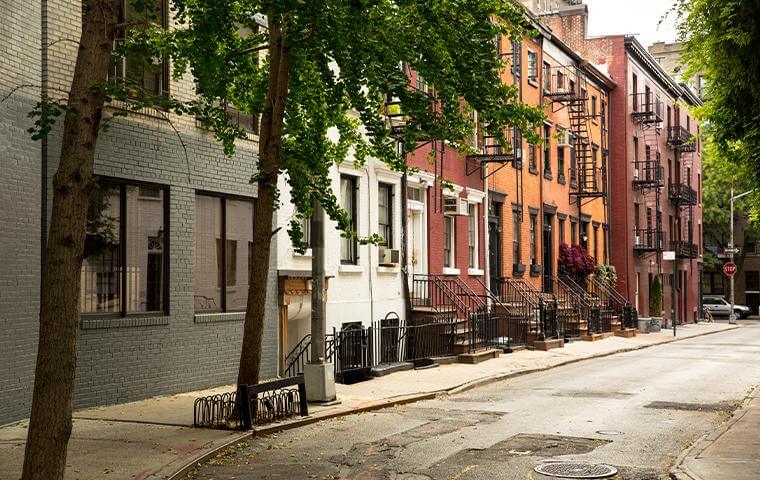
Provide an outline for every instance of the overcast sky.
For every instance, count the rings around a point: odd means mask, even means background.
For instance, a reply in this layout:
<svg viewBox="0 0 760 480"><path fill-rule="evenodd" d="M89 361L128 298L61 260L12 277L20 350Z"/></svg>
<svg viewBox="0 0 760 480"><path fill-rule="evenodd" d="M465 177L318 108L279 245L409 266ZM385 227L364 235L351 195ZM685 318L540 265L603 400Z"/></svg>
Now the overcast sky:
<svg viewBox="0 0 760 480"><path fill-rule="evenodd" d="M646 47L657 41L673 42L676 38L675 30L672 19L669 17L667 22L658 25L662 16L672 6L673 0L585 0L589 10L589 18L588 35L593 36L611 34L637 34L639 41Z"/></svg>

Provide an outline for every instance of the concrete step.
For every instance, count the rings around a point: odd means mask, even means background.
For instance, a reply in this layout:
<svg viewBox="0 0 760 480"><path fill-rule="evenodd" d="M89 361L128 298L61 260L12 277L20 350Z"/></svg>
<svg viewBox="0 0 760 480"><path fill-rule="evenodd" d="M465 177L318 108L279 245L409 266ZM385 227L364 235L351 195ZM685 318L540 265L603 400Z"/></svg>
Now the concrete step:
<svg viewBox="0 0 760 480"><path fill-rule="evenodd" d="M464 352L458 355L458 363L477 364L487 360L488 360L500 357L501 350L497 349L487 349L472 353Z"/></svg>

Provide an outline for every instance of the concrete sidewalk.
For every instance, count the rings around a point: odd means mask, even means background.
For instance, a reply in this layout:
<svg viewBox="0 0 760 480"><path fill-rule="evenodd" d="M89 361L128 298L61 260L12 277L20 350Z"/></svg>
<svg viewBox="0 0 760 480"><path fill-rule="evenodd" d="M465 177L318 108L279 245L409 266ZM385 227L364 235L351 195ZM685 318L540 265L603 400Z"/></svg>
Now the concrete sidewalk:
<svg viewBox="0 0 760 480"><path fill-rule="evenodd" d="M673 476L679 480L755 480L760 478L760 388L756 388L741 407L736 411L728 421L698 441L682 455L681 460L673 470Z"/></svg>
<svg viewBox="0 0 760 480"><path fill-rule="evenodd" d="M145 400L127 404L83 410L75 413L73 430L68 452L66 480L114 479L137 480L166 478L229 443L234 443L243 437L244 433L192 428L193 401L196 397L233 390L233 385L213 389ZM735 328L726 324L712 323L679 327L676 339L670 330L627 339L614 337L595 342L573 342L560 349L547 352L524 350L475 365L461 364L442 365L437 368L399 372L354 385L336 385L340 404L329 406L310 405L310 416L271 426L258 432L267 433L332 417L430 398L440 394L453 393L501 379L601 356L628 351ZM21 422L0 429L0 480L16 480L20 477L27 423Z"/></svg>

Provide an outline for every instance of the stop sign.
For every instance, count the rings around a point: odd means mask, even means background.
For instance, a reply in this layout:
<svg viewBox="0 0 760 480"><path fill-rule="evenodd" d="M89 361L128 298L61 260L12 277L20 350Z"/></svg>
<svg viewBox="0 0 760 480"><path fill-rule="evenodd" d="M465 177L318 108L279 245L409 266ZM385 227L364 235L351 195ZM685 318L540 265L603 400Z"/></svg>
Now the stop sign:
<svg viewBox="0 0 760 480"><path fill-rule="evenodd" d="M736 273L737 267L734 262L726 262L723 267L723 272L726 276L731 277Z"/></svg>

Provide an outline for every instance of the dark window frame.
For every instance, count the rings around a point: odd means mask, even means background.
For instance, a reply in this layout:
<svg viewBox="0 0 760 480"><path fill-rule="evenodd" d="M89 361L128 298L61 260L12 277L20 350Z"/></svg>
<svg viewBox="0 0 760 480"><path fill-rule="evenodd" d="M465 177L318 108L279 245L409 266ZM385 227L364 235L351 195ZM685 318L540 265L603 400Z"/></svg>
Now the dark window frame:
<svg viewBox="0 0 760 480"><path fill-rule="evenodd" d="M377 244L388 248L393 248L394 224L393 208L394 200L394 185L389 183L382 182L378 182L378 192L382 189L386 191L386 201L387 205L385 207L387 218L387 223L384 227L385 232L380 232L381 224L378 214L378 232L383 238L383 242Z"/></svg>
<svg viewBox="0 0 760 480"><path fill-rule="evenodd" d="M221 252L222 256L221 261L222 271L217 273L217 278L222 280L222 285L218 287L220 290L220 295L221 305L219 309L194 309L195 314L214 313L232 313L244 311L245 310L229 310L227 303L227 265L228 261L227 256L227 201L230 200L251 202L254 213L256 198L208 191L196 190L194 197L203 196L221 199L221 238L217 240L221 241ZM248 263L250 269L250 253Z"/></svg>
<svg viewBox="0 0 760 480"><path fill-rule="evenodd" d="M170 211L170 185L105 176L99 176L94 180L100 189L107 186L118 187L119 193L119 281L120 307L119 312L80 312L80 317L95 318L125 318L161 316L166 316L170 315L169 287L170 283L170 225L169 217ZM142 312L127 312L127 293L128 286L127 277L128 273L127 262L128 225L127 186L147 187L161 190L163 194L163 240L162 271L164 282L162 286L163 304L163 309Z"/></svg>
<svg viewBox="0 0 760 480"><path fill-rule="evenodd" d="M352 196L351 211L347 213L349 217L349 229L354 232L358 232L357 219L357 205L359 185L357 176L348 174L340 174L340 180L341 184L345 180L350 182ZM359 261L358 246L357 238L355 236L350 239L348 258L344 258L341 245L340 260L341 265L358 265ZM342 193L341 196L341 208L343 208L342 201Z"/></svg>
<svg viewBox="0 0 760 480"><path fill-rule="evenodd" d="M170 79L169 56L163 56L161 64L161 73L158 79L159 87L160 91L153 91L152 94L169 97L170 91ZM118 59L118 63L113 63L108 74L115 77L126 78L129 60L128 56ZM161 4L161 27L165 29L169 29L169 21L170 9L169 0L159 0ZM122 0L122 6L119 18L120 22L125 24L129 22L126 17L128 6L131 0ZM116 32L116 42L125 40L126 36L126 29L122 29ZM144 87L145 73L143 73L143 89L148 90Z"/></svg>

